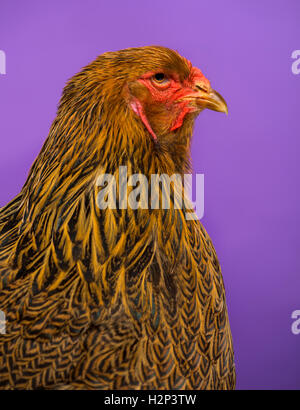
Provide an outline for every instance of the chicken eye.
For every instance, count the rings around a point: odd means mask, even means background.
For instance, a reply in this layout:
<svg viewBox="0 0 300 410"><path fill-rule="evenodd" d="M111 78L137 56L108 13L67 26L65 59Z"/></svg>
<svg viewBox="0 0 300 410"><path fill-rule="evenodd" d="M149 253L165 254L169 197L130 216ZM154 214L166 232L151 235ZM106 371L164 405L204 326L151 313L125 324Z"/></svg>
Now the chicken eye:
<svg viewBox="0 0 300 410"><path fill-rule="evenodd" d="M158 88L162 90L163 90L169 87L170 83L170 79L162 72L157 72L159 73L154 74L151 79L154 85Z"/></svg>
<svg viewBox="0 0 300 410"><path fill-rule="evenodd" d="M155 81L159 83L161 83L165 81L166 79L166 77L164 73L156 73L154 76Z"/></svg>

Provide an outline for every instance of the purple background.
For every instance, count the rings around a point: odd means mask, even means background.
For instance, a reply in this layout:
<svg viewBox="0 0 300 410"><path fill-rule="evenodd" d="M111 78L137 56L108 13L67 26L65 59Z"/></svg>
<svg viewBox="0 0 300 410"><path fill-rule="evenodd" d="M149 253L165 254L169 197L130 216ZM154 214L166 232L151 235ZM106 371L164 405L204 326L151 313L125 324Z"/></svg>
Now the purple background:
<svg viewBox="0 0 300 410"><path fill-rule="evenodd" d="M7 75L0 75L0 136L1 140L0 171L0 207L21 190L30 166L40 149L55 115L57 103L66 80L102 52L134 46L158 44L176 49L204 72L218 91L226 98L229 108L229 117L206 110L197 121L192 152L195 172L205 173L205 216L202 221L213 239L223 270L235 350L237 371L237 387L241 389L300 389L300 335L296 336L291 333L291 312L300 308L300 257L299 214L300 204L299 184L300 118L299 114L300 76L292 75L292 51L300 48L300 2L296 0L206 0L99 1L94 0L66 1L61 0L43 1L1 0L0 17L0 48L7 53Z"/></svg>

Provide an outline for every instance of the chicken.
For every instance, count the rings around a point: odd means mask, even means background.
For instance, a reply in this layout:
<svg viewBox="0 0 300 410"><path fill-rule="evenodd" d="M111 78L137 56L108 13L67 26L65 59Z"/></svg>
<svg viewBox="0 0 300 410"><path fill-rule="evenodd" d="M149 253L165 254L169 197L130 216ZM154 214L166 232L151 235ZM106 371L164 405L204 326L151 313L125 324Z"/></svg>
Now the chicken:
<svg viewBox="0 0 300 410"><path fill-rule="evenodd" d="M190 145L195 117L205 108L227 113L227 107L223 98L211 88L210 83L198 68L174 51L163 47L151 46L104 53L73 77L65 86L55 119L41 151L31 168L29 175L20 193L0 211L0 308L6 318L6 333L0 335L0 389L233 389L235 385L235 371L231 332L228 318L222 274L212 242L198 219L187 220L185 209L175 208L175 195L172 190L169 209L147 207L135 209L121 205L119 180L121 167L127 167L128 176L141 173L150 180L151 174L182 175L190 171ZM115 207L99 207L99 194L104 187L97 182L103 174L115 176L117 197Z"/></svg>

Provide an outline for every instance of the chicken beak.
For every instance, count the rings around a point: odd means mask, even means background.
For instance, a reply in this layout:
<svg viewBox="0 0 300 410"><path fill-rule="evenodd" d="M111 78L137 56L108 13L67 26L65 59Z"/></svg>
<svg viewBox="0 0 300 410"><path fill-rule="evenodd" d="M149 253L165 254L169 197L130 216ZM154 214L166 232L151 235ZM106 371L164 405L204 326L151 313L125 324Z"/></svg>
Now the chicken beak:
<svg viewBox="0 0 300 410"><path fill-rule="evenodd" d="M202 110L206 108L216 111L221 112L228 114L228 108L225 100L219 93L214 90L210 88L204 87L203 84L197 85L196 83L195 92L190 96L190 100L195 104L198 109Z"/></svg>
<svg viewBox="0 0 300 410"><path fill-rule="evenodd" d="M225 113L227 116L228 112L228 109L227 104L223 97L217 92L215 90L211 89L211 91L207 95L199 97L199 103L197 97L197 105L200 105L204 103L205 107L203 108L207 108L216 111Z"/></svg>

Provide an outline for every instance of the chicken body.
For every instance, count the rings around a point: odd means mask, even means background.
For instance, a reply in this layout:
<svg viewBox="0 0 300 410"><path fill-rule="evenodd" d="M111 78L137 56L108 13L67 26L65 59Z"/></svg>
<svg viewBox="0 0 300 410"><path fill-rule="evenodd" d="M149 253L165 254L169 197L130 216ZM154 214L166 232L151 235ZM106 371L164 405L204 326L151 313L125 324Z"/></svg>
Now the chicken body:
<svg viewBox="0 0 300 410"><path fill-rule="evenodd" d="M126 166L128 175L143 174L149 178L153 174L182 175L189 170L190 142L194 120L198 112L176 105L173 111L145 86L145 73L165 72L181 85L191 77L192 65L174 51L160 47L144 47L103 54L70 80L64 90L57 114L47 139L29 174L21 193L0 211L0 308L6 315L6 334L0 334L0 389L7 389L232 389L235 385L233 350L221 269L211 240L198 220L186 220L186 209L176 209L174 195L171 199L170 209L122 209L118 200L116 209L100 209L97 203L101 188L96 180L105 173L115 175L117 198L120 191L119 180L120 166ZM157 90L166 91L159 84ZM201 79L204 88L207 83Z"/></svg>

